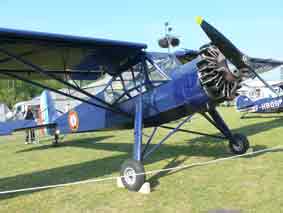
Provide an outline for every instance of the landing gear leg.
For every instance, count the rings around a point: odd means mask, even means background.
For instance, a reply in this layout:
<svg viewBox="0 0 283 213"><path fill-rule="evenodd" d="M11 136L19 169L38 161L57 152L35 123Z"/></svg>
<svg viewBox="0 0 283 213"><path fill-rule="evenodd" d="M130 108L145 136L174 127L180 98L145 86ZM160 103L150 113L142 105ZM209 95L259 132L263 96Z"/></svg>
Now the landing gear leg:
<svg viewBox="0 0 283 213"><path fill-rule="evenodd" d="M59 142L59 133L60 135L59 130L56 129L54 134L54 138L53 143L52 141L53 146L58 146Z"/></svg>
<svg viewBox="0 0 283 213"><path fill-rule="evenodd" d="M137 191L141 188L145 181L144 167L142 163L142 127L143 123L142 114L142 98L140 94L138 102L136 104L135 120L134 137L135 138L134 147L133 159L129 159L125 161L122 165L120 173L122 177L122 182L123 184L128 190L133 191Z"/></svg>
<svg viewBox="0 0 283 213"><path fill-rule="evenodd" d="M229 147L232 153L237 154L237 155L246 153L246 152L249 148L249 142L246 136L241 134L232 134L232 133L220 115L214 107L211 107L208 112L209 114L213 120L212 120L207 116L205 116L209 122L210 121L217 129L219 129L224 136L229 140Z"/></svg>

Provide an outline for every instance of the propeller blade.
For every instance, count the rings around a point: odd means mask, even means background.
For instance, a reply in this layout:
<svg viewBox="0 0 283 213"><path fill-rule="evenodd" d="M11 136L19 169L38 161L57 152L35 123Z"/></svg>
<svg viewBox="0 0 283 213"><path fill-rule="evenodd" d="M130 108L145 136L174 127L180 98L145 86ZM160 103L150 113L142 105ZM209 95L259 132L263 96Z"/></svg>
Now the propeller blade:
<svg viewBox="0 0 283 213"><path fill-rule="evenodd" d="M262 78L260 76L249 64L254 61L250 61L250 58L245 55L227 38L211 25L205 21L202 17L198 17L197 16L196 21L198 23L214 45L219 49L226 58L240 70L247 70L251 72L268 88L274 93L278 95L277 93L272 86L271 86ZM274 62L272 63L277 65L282 63L283 62L277 61L271 61ZM258 61L262 62L264 60L258 60ZM266 60L263 62L267 62Z"/></svg>
<svg viewBox="0 0 283 213"><path fill-rule="evenodd" d="M240 69L247 66L246 65L243 61L244 54L239 50L236 48L234 44L216 29L215 28L200 17L197 17L196 21L201 27L206 34L212 42L222 53L225 57L239 69Z"/></svg>

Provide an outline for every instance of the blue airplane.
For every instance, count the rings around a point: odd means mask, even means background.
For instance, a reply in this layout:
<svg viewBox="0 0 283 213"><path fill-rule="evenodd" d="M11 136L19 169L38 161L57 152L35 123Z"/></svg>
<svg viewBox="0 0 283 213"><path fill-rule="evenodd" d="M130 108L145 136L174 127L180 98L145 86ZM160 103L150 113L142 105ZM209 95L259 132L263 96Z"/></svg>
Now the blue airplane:
<svg viewBox="0 0 283 213"><path fill-rule="evenodd" d="M146 52L147 45L144 44L71 36L5 29L0 29L0 77L18 79L82 102L67 113L57 116L52 103L45 104L52 109L47 117L54 118L44 125L51 125L56 138L60 134L76 133L109 129L127 129L134 128L133 155L131 159L125 160L121 167L122 182L127 189L134 191L138 191L145 181L143 162L150 156L169 138L179 131L196 134L218 137L209 134L188 130L181 127L188 122L195 113L199 113L222 133L224 138L228 140L231 151L236 154L244 154L249 147L249 142L245 135L232 133L216 109L216 106L224 101L235 99L242 79L258 77L265 85L266 83L258 74L283 64L281 61L248 57L239 50L225 37L211 25L198 16L197 22L212 42L203 46L198 50L184 50L173 53ZM97 80L104 83L103 87L99 85L95 94L90 93L78 84L77 80ZM59 90L51 86L45 80L52 79L73 90L79 95ZM151 144L159 128L165 128L170 130L166 136L155 144ZM0 127L2 133L8 134L20 127L2 123ZM165 124L169 122L176 121L185 117L174 128ZM151 134L146 136L142 132L145 127L153 127ZM168 46L172 45L172 39L167 37ZM24 128L37 128L35 124Z"/></svg>
<svg viewBox="0 0 283 213"><path fill-rule="evenodd" d="M245 118L245 116L249 113L276 113L283 112L283 96L270 97L266 98L262 98L254 101L249 98L249 97L241 95L242 96L238 96L236 100L236 108L239 112L243 112L241 118Z"/></svg>

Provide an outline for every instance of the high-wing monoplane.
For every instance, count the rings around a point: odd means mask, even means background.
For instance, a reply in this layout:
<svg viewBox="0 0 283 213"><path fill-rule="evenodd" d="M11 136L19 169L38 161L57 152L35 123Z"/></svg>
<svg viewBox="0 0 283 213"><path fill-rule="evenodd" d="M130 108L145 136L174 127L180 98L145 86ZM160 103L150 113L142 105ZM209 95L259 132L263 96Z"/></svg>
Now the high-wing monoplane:
<svg viewBox="0 0 283 213"><path fill-rule="evenodd" d="M217 105L223 101L235 99L242 79L257 77L266 83L259 75L262 71L267 71L272 67L281 66L283 62L272 60L257 59L246 56L225 37L211 25L199 17L197 22L212 42L197 50L185 50L174 54L150 52L146 51L147 46L143 44L70 36L14 30L0 29L0 78L15 78L83 102L51 122L55 129L54 134L65 134L110 129L134 128L133 151L133 157L123 163L121 168L122 182L129 190L138 191L145 180L143 162L169 138L179 131L196 134L209 135L181 128L195 113L199 113L220 131L229 142L229 147L234 154L244 154L250 146L248 140L244 135L232 133L216 109ZM78 85L76 80L98 80L106 83L94 94L90 93ZM52 79L73 90L81 95L76 95L51 87L41 80ZM153 140L159 128L171 129L169 133L156 144L149 146ZM143 143L143 129L147 127L153 127L152 132ZM174 128L165 124L185 117ZM5 128L4 124L0 127Z"/></svg>

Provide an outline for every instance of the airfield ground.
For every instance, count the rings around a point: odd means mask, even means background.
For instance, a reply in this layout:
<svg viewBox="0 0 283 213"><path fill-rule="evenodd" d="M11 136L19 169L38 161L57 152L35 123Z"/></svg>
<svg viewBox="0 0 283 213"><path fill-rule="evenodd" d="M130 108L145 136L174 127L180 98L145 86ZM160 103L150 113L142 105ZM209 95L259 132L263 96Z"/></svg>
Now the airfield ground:
<svg viewBox="0 0 283 213"><path fill-rule="evenodd" d="M283 149L250 157L244 157L207 166L196 167L176 172L166 172L148 176L148 179L152 186L153 193L146 195L131 192L117 188L115 180L32 192L20 193L8 195L0 195L0 212L124 212L207 212L218 209L242 210L240 212L283 212ZM132 146L133 131L107 131L66 136L60 147L54 148L50 146L50 141L44 141L39 145L24 145L22 134L0 138L0 191L14 189L70 182L119 174L120 165L125 159L129 158ZM178 133L167 142L145 165L146 171L203 161L230 156L226 141L182 133ZM259 118L239 119L240 115L232 108L221 108L220 110L227 122L234 131L246 134L249 138L253 149L258 150L283 144L283 116L278 114L263 115ZM197 114L187 126L195 130L201 130L210 133L218 133L215 129ZM167 130L162 130L159 135L160 137L165 134Z"/></svg>

